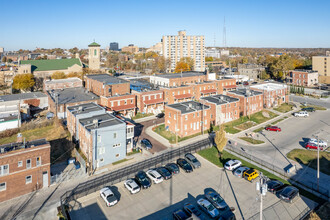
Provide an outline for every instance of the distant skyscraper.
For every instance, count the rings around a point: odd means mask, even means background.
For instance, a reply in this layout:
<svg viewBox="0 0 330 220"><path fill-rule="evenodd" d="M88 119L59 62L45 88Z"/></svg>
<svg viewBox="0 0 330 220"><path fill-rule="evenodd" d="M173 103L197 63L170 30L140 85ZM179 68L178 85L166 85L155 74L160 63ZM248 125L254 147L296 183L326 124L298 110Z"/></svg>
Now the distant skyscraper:
<svg viewBox="0 0 330 220"><path fill-rule="evenodd" d="M205 71L205 51L204 36L186 36L186 31L179 31L179 34L174 36L163 36L162 40L163 46L163 57L170 59L171 65L170 69L173 71L176 67L176 63L183 57L191 57L194 61L194 71Z"/></svg>
<svg viewBox="0 0 330 220"><path fill-rule="evenodd" d="M119 46L118 42L111 42L110 45L110 50L117 51L119 50Z"/></svg>

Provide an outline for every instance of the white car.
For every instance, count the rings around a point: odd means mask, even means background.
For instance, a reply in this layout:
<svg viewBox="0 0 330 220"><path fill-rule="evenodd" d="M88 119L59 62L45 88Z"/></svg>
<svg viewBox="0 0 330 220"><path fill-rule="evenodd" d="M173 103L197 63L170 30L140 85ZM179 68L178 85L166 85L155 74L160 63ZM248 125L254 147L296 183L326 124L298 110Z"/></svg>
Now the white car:
<svg viewBox="0 0 330 220"><path fill-rule="evenodd" d="M219 212L208 200L204 199L199 199L197 202L197 203L202 210L208 214L211 218L215 218L219 216Z"/></svg>
<svg viewBox="0 0 330 220"><path fill-rule="evenodd" d="M124 186L129 190L131 194L135 194L139 192L140 191L140 187L139 186L135 181L134 179L129 179L124 182Z"/></svg>
<svg viewBox="0 0 330 220"><path fill-rule="evenodd" d="M109 187L105 187L100 190L100 195L106 203L106 204L108 207L113 206L118 203L118 200L114 194Z"/></svg>
<svg viewBox="0 0 330 220"><path fill-rule="evenodd" d="M225 169L229 170L233 170L241 166L242 164L242 162L238 160L231 160L227 162L226 161L225 167L224 165Z"/></svg>
<svg viewBox="0 0 330 220"><path fill-rule="evenodd" d="M156 184L161 183L163 181L163 177L155 170L151 170L153 169L149 170L146 173L149 178Z"/></svg>
<svg viewBox="0 0 330 220"><path fill-rule="evenodd" d="M309 115L307 111L302 111L294 113L294 116L297 117L308 117Z"/></svg>
<svg viewBox="0 0 330 220"><path fill-rule="evenodd" d="M310 138L308 142L311 143L315 144L316 146L318 144L318 140L319 141L319 146L326 147L327 146L327 142L319 139L320 140L314 139L316 138Z"/></svg>

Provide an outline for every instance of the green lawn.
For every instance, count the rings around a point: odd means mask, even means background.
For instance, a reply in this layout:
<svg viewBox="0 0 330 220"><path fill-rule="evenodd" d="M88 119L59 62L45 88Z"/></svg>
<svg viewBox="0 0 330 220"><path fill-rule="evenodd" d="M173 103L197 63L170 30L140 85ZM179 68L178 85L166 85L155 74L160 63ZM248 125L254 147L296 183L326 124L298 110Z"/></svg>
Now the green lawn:
<svg viewBox="0 0 330 220"><path fill-rule="evenodd" d="M246 141L252 144L261 144L265 142L261 140L257 140L250 137L239 137L239 139Z"/></svg>
<svg viewBox="0 0 330 220"><path fill-rule="evenodd" d="M133 149L132 152L127 153L127 156L130 156L135 154L140 153L137 149Z"/></svg>
<svg viewBox="0 0 330 220"><path fill-rule="evenodd" d="M273 125L277 124L278 123L283 120L285 119L283 118L278 120L277 120L271 123Z"/></svg>
<svg viewBox="0 0 330 220"><path fill-rule="evenodd" d="M317 169L317 152L316 150L298 149L294 149L287 154L287 157L298 162L302 164L307 165L309 164L310 168ZM329 170L330 164L330 153L328 152L321 152L320 150L320 171L328 175L330 175L330 168Z"/></svg>
<svg viewBox="0 0 330 220"><path fill-rule="evenodd" d="M302 105L299 107L304 108L314 108L316 110L326 110L326 108L321 106L315 105L310 105L304 106Z"/></svg>
<svg viewBox="0 0 330 220"><path fill-rule="evenodd" d="M128 159L124 158L124 159L117 161L113 163L112 164L112 165L116 165L130 160L134 158Z"/></svg>
<svg viewBox="0 0 330 220"><path fill-rule="evenodd" d="M133 117L132 116L132 120L135 120L141 118L148 117L154 115L153 113L143 114L139 112Z"/></svg>
<svg viewBox="0 0 330 220"><path fill-rule="evenodd" d="M153 127L153 131L160 135L166 139L172 144L176 143L176 135L170 131L167 131L165 128L165 124L163 124L158 126L154 128ZM199 135L201 135L200 131L199 133L194 134L194 135L183 137L182 138L178 136L178 142L179 142L195 137ZM207 132L209 131L205 131L205 133Z"/></svg>
<svg viewBox="0 0 330 220"><path fill-rule="evenodd" d="M284 103L278 107L277 107L273 109L279 112L285 113L291 111L293 107L293 106L292 104Z"/></svg>
<svg viewBox="0 0 330 220"><path fill-rule="evenodd" d="M260 128L253 130L255 131L252 131L256 133L261 131L264 130L264 127L260 127Z"/></svg>

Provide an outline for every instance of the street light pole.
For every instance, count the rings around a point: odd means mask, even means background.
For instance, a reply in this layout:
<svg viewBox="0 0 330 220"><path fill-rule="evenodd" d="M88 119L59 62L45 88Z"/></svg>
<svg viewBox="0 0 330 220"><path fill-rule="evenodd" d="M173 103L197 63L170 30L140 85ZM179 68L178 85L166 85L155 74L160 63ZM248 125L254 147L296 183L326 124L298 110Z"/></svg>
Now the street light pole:
<svg viewBox="0 0 330 220"><path fill-rule="evenodd" d="M319 144L319 138L317 135L317 191L319 191L319 149L320 151Z"/></svg>

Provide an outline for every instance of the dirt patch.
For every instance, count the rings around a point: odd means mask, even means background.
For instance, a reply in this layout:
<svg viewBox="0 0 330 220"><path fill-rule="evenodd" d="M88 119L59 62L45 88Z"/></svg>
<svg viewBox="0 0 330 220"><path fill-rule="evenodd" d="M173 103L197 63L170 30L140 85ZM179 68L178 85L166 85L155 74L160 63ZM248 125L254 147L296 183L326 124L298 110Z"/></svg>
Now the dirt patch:
<svg viewBox="0 0 330 220"><path fill-rule="evenodd" d="M235 128L241 130L245 130L252 127L257 124L258 123L256 123L252 121L248 121L246 122L241 124L234 127Z"/></svg>
<svg viewBox="0 0 330 220"><path fill-rule="evenodd" d="M267 118L270 118L270 116L268 112L266 111L262 111L262 115Z"/></svg>

